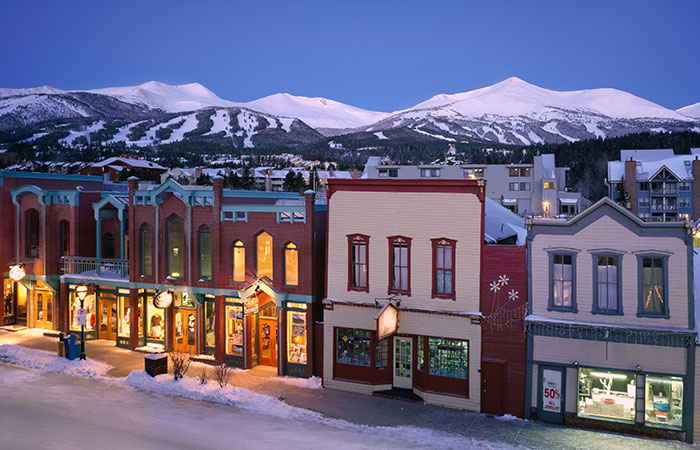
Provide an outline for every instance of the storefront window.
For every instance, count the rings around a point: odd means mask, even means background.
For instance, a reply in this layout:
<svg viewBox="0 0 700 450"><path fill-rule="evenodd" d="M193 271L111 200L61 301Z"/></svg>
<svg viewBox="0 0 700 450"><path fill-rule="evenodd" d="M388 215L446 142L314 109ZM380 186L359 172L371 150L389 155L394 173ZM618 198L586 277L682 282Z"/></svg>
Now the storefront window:
<svg viewBox="0 0 700 450"><path fill-rule="evenodd" d="M236 241L233 246L233 282L245 282L245 247L241 241Z"/></svg>
<svg viewBox="0 0 700 450"><path fill-rule="evenodd" d="M370 332L365 330L338 328L336 331L336 341L337 363L361 366L370 366L371 360L371 341Z"/></svg>
<svg viewBox="0 0 700 450"><path fill-rule="evenodd" d="M375 367L388 367L388 339L386 338L378 341L376 347L376 352Z"/></svg>
<svg viewBox="0 0 700 450"><path fill-rule="evenodd" d="M306 318L306 312L289 311L287 312L288 334L288 362L299 364L307 364L307 341Z"/></svg>
<svg viewBox="0 0 700 450"><path fill-rule="evenodd" d="M273 242L272 238L268 233L264 232L257 236L257 277L259 278L268 277L271 281L273 278L273 254L272 256Z"/></svg>
<svg viewBox="0 0 700 450"><path fill-rule="evenodd" d="M215 338L215 297L212 295L205 295L204 302L204 325L205 347L215 347L216 343Z"/></svg>
<svg viewBox="0 0 700 450"><path fill-rule="evenodd" d="M635 423L635 403L636 393L635 374L628 372L618 372L581 368L579 372L578 393L578 417L587 417L617 420Z"/></svg>
<svg viewBox="0 0 700 450"><path fill-rule="evenodd" d="M173 304L175 307L196 308L195 301L195 297L191 294L179 292L173 292Z"/></svg>
<svg viewBox="0 0 700 450"><path fill-rule="evenodd" d="M423 372L424 368L424 337L422 336L418 336L417 341L417 361L416 363L417 371L422 372Z"/></svg>
<svg viewBox="0 0 700 450"><path fill-rule="evenodd" d="M131 314L130 299L129 297L120 296L118 299L118 335L124 337L130 336L130 318Z"/></svg>
<svg viewBox="0 0 700 450"><path fill-rule="evenodd" d="M676 377L646 376L645 395L645 409L646 415L645 420L646 424L662 427L675 428L682 428L683 400L683 378Z"/></svg>
<svg viewBox="0 0 700 450"><path fill-rule="evenodd" d="M236 306L226 305L226 352L228 355L243 356L243 310L241 306Z"/></svg>
<svg viewBox="0 0 700 450"><path fill-rule="evenodd" d="M429 371L430 375L434 375L454 378L467 379L468 357L468 341L455 340L440 338L429 338Z"/></svg>
<svg viewBox="0 0 700 450"><path fill-rule="evenodd" d="M21 283L17 283L17 318L23 319L27 320L27 305L28 289Z"/></svg>
<svg viewBox="0 0 700 450"><path fill-rule="evenodd" d="M165 310L155 307L153 301L153 295L149 295L147 298L147 336L149 339L160 340L164 340L165 334Z"/></svg>
<svg viewBox="0 0 700 450"><path fill-rule="evenodd" d="M84 307L86 310L86 320L85 331L92 331L95 327L96 318L95 295L91 294L86 296L84 300ZM74 292L70 292L70 302L71 306L70 317L71 315L70 324L70 330L80 331L81 328L78 322L78 311L80 308L80 301Z"/></svg>
<svg viewBox="0 0 700 450"><path fill-rule="evenodd" d="M3 305L4 311L4 316L13 316L13 292L12 288L13 282L9 279L4 279L3 281L4 293L3 297L4 301L3 300L4 307Z"/></svg>

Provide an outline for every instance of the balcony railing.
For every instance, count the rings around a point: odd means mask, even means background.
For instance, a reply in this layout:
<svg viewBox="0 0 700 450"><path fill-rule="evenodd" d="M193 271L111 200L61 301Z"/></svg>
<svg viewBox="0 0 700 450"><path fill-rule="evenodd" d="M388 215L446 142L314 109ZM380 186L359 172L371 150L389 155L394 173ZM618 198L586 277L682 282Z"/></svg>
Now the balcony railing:
<svg viewBox="0 0 700 450"><path fill-rule="evenodd" d="M677 195L678 192L676 187L668 187L666 188L656 188L651 190L651 194L654 195Z"/></svg>
<svg viewBox="0 0 700 450"><path fill-rule="evenodd" d="M656 204L652 203L651 206L651 211L659 212L672 211L676 211L677 209L677 205Z"/></svg>
<svg viewBox="0 0 700 450"><path fill-rule="evenodd" d="M110 279L128 279L129 273L128 260L99 258L77 257L67 256L69 257L62 257L59 267L61 274L79 275L89 277L96 277Z"/></svg>

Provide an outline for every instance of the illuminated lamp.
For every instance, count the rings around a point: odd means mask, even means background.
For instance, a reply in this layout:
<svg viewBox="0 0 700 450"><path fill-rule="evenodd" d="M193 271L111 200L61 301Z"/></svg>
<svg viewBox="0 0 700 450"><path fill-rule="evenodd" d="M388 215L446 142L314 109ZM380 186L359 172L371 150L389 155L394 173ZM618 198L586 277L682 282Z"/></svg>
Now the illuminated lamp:
<svg viewBox="0 0 700 450"><path fill-rule="evenodd" d="M16 265L10 266L9 275L9 276L13 281L17 282L21 280L25 277L26 273L25 270L22 265L18 264Z"/></svg>
<svg viewBox="0 0 700 450"><path fill-rule="evenodd" d="M78 286L77 286L75 290L76 295L81 302L84 301L88 293L88 286L83 284Z"/></svg>

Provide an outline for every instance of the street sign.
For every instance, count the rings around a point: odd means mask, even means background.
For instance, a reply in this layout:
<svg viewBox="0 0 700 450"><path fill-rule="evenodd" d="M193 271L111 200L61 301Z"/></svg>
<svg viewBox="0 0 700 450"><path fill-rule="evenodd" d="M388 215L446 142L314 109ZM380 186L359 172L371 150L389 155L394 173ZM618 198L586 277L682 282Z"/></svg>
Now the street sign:
<svg viewBox="0 0 700 450"><path fill-rule="evenodd" d="M77 312L78 324L78 325L82 326L86 325L86 309L84 308L79 308Z"/></svg>

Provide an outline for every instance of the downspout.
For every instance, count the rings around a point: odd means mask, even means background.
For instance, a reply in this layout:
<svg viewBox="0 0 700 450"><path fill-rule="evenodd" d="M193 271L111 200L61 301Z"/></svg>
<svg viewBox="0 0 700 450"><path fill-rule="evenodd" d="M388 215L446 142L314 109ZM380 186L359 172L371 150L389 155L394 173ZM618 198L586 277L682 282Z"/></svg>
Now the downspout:
<svg viewBox="0 0 700 450"><path fill-rule="evenodd" d="M192 286L191 278L191 258L192 240L191 217L191 208L188 204L187 209L187 233L188 239L187 237L188 257L188 286Z"/></svg>
<svg viewBox="0 0 700 450"><path fill-rule="evenodd" d="M46 222L45 205L42 201L41 209L42 213L42 274L46 277Z"/></svg>

